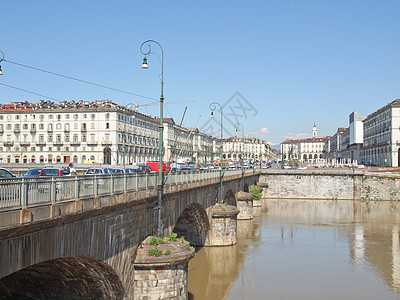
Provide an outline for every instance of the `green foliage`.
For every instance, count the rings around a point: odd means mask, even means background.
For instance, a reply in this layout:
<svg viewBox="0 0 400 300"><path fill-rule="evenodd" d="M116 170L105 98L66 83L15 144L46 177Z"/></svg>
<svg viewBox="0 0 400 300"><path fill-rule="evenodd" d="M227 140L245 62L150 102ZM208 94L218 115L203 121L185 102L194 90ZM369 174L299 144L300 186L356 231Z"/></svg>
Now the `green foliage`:
<svg viewBox="0 0 400 300"><path fill-rule="evenodd" d="M148 251L148 255L150 256L154 256L158 257L162 255L162 251L156 248L157 249L152 249Z"/></svg>
<svg viewBox="0 0 400 300"><path fill-rule="evenodd" d="M228 206L228 203L225 202L224 205L227 206Z"/></svg>
<svg viewBox="0 0 400 300"><path fill-rule="evenodd" d="M192 249L191 245L190 247L190 242L187 242L186 245L186 250L188 250L188 251Z"/></svg>
<svg viewBox="0 0 400 300"><path fill-rule="evenodd" d="M255 185L253 185L253 189L251 193L252 195L253 200L261 200L261 193L257 186Z"/></svg>
<svg viewBox="0 0 400 300"><path fill-rule="evenodd" d="M182 244L183 244L187 241L185 241L185 237L183 236L182 236L180 238Z"/></svg>
<svg viewBox="0 0 400 300"><path fill-rule="evenodd" d="M170 250L166 250L164 253L164 255L168 256L171 255L171 251Z"/></svg>
<svg viewBox="0 0 400 300"><path fill-rule="evenodd" d="M150 240L149 244L154 246L158 245L157 240L157 238L156 237L152 237Z"/></svg>
<svg viewBox="0 0 400 300"><path fill-rule="evenodd" d="M177 238L177 234L173 232L169 238L171 238L169 239L175 242Z"/></svg>

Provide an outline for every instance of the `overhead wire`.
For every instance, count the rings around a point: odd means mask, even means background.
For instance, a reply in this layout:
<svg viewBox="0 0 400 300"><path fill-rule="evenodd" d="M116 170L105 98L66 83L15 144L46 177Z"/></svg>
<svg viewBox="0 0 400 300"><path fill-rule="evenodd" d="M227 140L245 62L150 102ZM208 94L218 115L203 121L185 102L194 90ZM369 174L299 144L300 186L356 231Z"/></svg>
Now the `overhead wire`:
<svg viewBox="0 0 400 300"><path fill-rule="evenodd" d="M38 71L49 74L68 79L80 82L99 87L131 95L151 100L153 100L153 102L159 101L157 99L139 94L115 88L100 84L80 79L50 71L49 71L39 68L8 60L4 59L3 61L23 67Z"/></svg>
<svg viewBox="0 0 400 300"><path fill-rule="evenodd" d="M0 86L1 85L14 89L25 92L31 94L48 99L53 100L59 102L61 102L61 100L51 97L43 95L44 94L40 94L33 92L29 91L25 89L20 88L6 84L0 82Z"/></svg>

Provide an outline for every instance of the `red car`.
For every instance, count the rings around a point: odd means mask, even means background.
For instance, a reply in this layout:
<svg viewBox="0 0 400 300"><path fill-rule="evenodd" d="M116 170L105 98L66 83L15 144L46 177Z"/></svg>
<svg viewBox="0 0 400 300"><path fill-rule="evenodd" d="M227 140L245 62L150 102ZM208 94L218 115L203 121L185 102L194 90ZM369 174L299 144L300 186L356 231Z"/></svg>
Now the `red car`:
<svg viewBox="0 0 400 300"><path fill-rule="evenodd" d="M147 162L146 165L150 167L153 172L158 172L159 170L159 162ZM170 165L167 163L162 163L162 172L169 172L170 170Z"/></svg>

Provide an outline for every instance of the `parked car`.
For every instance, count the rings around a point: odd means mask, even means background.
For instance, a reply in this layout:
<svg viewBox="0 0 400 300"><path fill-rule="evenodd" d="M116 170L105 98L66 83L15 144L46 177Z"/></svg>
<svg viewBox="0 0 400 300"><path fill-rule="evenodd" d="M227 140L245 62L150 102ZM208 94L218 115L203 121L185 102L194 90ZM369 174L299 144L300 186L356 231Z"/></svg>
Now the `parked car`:
<svg viewBox="0 0 400 300"><path fill-rule="evenodd" d="M85 173L85 175L105 175L114 174L114 171L110 168L89 168Z"/></svg>
<svg viewBox="0 0 400 300"><path fill-rule="evenodd" d="M116 174L122 174L126 173L126 170L123 168L114 168L112 169L115 175Z"/></svg>
<svg viewBox="0 0 400 300"><path fill-rule="evenodd" d="M152 171L157 172L159 171L159 162L147 162L146 165L150 167ZM162 172L169 172L170 170L170 165L167 163L162 163Z"/></svg>
<svg viewBox="0 0 400 300"><path fill-rule="evenodd" d="M43 168L34 168L29 170L24 174L20 177L27 178L31 178L40 177L41 172Z"/></svg>
<svg viewBox="0 0 400 300"><path fill-rule="evenodd" d="M151 166L145 165L138 165L138 172L142 172L149 173L152 171L150 167ZM157 166L158 168L158 165Z"/></svg>
<svg viewBox="0 0 400 300"><path fill-rule="evenodd" d="M189 171L189 172L193 171L197 171L196 170L193 166L181 166L180 169L180 171L185 171L185 172Z"/></svg>
<svg viewBox="0 0 400 300"><path fill-rule="evenodd" d="M59 168L51 167L47 168L43 168L40 172L39 178L40 177L45 176L49 176L60 177L64 175L63 173L63 169Z"/></svg>
<svg viewBox="0 0 400 300"><path fill-rule="evenodd" d="M16 177L16 176L12 174L9 170L2 168L0 168L0 178L12 178Z"/></svg>
<svg viewBox="0 0 400 300"><path fill-rule="evenodd" d="M139 169L129 168L124 168L125 173L131 174L136 173L140 172L137 170Z"/></svg>

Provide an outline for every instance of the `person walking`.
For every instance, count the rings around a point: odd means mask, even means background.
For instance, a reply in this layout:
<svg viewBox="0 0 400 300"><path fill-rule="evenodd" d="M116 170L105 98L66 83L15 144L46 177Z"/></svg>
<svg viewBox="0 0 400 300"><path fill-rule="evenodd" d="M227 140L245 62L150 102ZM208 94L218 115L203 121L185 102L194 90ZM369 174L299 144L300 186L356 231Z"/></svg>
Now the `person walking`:
<svg viewBox="0 0 400 300"><path fill-rule="evenodd" d="M71 161L69 164L69 171L70 169L69 175L72 176L76 176L77 174L77 172L75 168L74 169L74 165Z"/></svg>

